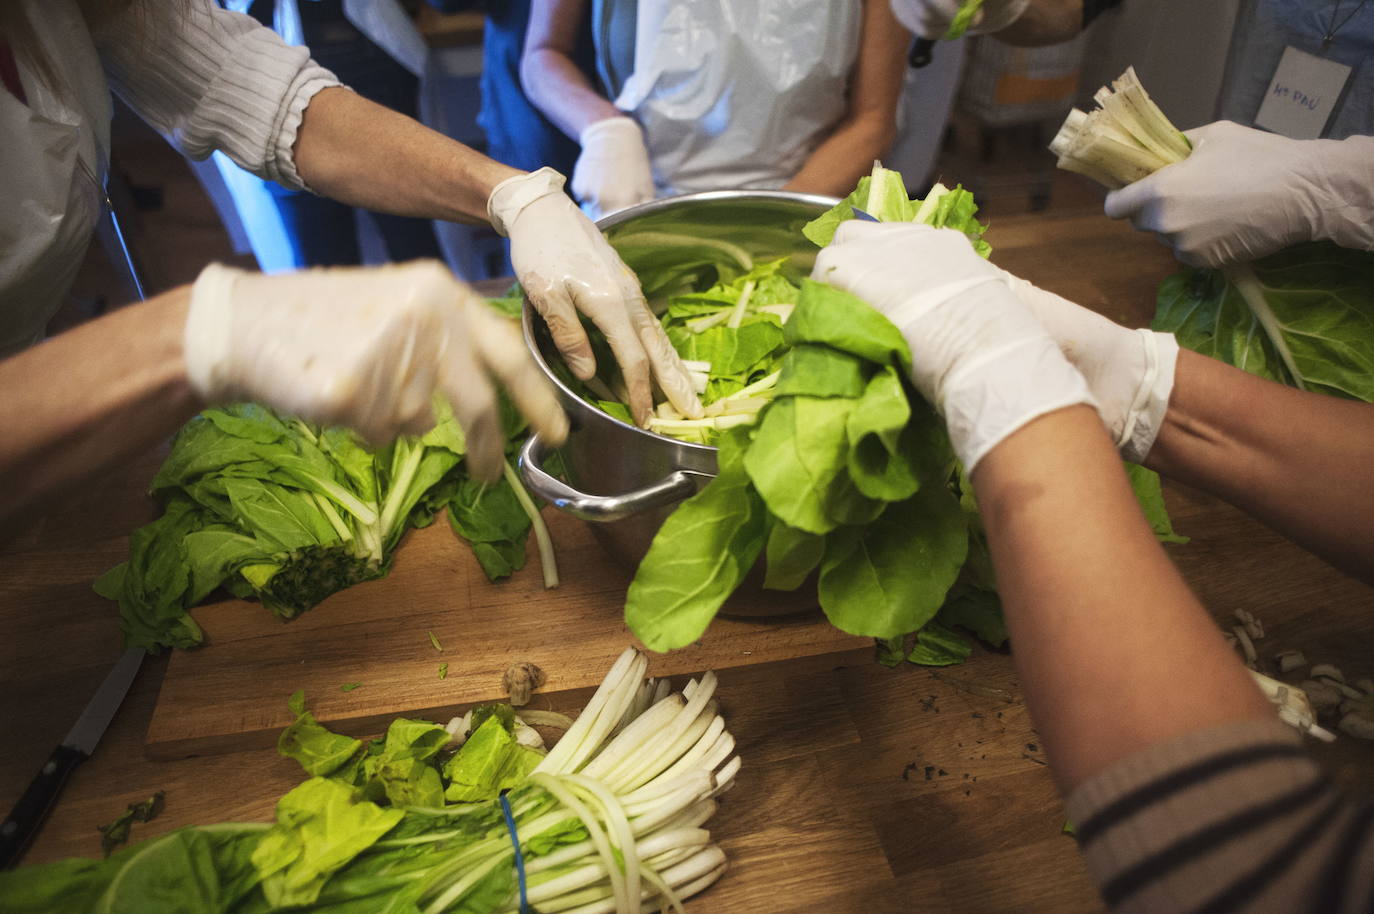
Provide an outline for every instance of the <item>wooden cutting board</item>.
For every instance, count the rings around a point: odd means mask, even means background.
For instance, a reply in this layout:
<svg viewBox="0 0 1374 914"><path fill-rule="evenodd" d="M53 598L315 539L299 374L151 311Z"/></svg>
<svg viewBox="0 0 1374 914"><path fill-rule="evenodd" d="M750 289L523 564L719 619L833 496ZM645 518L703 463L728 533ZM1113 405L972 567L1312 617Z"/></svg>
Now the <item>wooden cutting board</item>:
<svg viewBox="0 0 1374 914"><path fill-rule="evenodd" d="M398 551L390 576L340 592L291 622L281 622L258 604L233 599L207 604L192 612L208 636L204 647L172 654L144 742L147 756L161 759L220 753L272 744L292 718L285 703L293 690L304 689L309 707L323 723L356 736L375 734L396 716L412 716L443 721L476 703L505 699L502 674L513 662L531 661L546 671L549 679L530 705L539 708L571 692L596 686L620 651L635 640L622 620L623 598L632 575L611 561L581 522L550 509L544 511L558 554L561 586L545 591L532 538L526 567L503 583L489 583L468 548L441 519L429 528L411 532ZM794 671L799 660L825 667L871 660L873 640L847 635L830 626L816 608L814 593L796 593L780 602L777 593L733 602L737 609L756 608L766 601L792 613L782 617L717 619L699 643L654 659L657 675L678 675L787 661ZM429 639L431 631L443 648L438 652Z"/></svg>

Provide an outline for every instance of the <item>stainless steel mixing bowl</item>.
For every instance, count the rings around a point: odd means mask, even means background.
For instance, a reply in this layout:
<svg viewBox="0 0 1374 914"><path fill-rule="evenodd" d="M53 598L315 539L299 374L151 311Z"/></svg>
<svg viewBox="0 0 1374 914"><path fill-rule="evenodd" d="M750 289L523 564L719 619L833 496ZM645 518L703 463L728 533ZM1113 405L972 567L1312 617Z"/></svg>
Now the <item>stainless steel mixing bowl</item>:
<svg viewBox="0 0 1374 914"><path fill-rule="evenodd" d="M554 384L571 423L568 441L560 448L566 484L544 470L549 454L545 443L533 435L520 454L520 474L531 490L560 509L590 522L595 536L617 561L637 567L659 526L678 503L706 486L717 472L717 448L674 440L617 420L574 394L550 365L561 360L543 322L527 300L522 319L525 340L537 363ZM661 266L666 252L681 250L684 263L703 248L742 251L756 260L789 257L788 269L801 277L808 273L817 250L800 234L803 225L835 204L835 198L782 192L717 191L657 200L613 214L598 223L629 266L647 277L652 265ZM798 609L795 595L763 591L748 602L760 612L774 612Z"/></svg>

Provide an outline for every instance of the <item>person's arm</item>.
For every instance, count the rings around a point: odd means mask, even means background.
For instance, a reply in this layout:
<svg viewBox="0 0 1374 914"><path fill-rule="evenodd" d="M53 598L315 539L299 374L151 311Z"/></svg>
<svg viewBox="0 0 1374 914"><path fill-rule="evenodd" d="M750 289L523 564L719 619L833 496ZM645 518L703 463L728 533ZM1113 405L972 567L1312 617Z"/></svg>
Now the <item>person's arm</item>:
<svg viewBox="0 0 1374 914"><path fill-rule="evenodd" d="M580 23L588 15L587 0L531 0L530 16L520 68L521 83L527 97L551 121L573 140L578 141L583 131L596 122L624 115L588 79L573 59Z"/></svg>
<svg viewBox="0 0 1374 914"><path fill-rule="evenodd" d="M1068 41L1077 36L1092 17L1088 13L1084 0L1032 0L1032 2L1015 21L994 33L997 39L1011 45L1032 47L1049 45Z"/></svg>
<svg viewBox="0 0 1374 914"><path fill-rule="evenodd" d="M1188 733L1237 720L1272 718L1275 713L1151 533L1097 413L1078 406L1047 415L1012 434L981 461L972 477L991 551L1022 686L1058 782L1066 791L1116 761L1148 747Z"/></svg>
<svg viewBox="0 0 1374 914"><path fill-rule="evenodd" d="M7 431L0 438L0 474L7 482L0 490L0 528L16 530L16 521L39 510L45 501L99 478L108 469L157 445L198 410L200 403L187 378L182 341L191 287L182 287L67 331L22 353L0 361L0 427Z"/></svg>
<svg viewBox="0 0 1374 914"><path fill-rule="evenodd" d="M1008 275L1009 283L1087 379L1107 427L1123 457L1225 499L1357 578L1374 583L1374 439L1374 405L1291 389L1179 347L1173 335L1125 328L1061 297Z"/></svg>
<svg viewBox="0 0 1374 914"><path fill-rule="evenodd" d="M505 442L496 390L498 383L540 434L561 443L568 426L552 390L523 345L518 329L434 260L375 268L335 268L266 276L216 265L207 266L193 286L183 287L79 327L1 362L0 472L8 482L0 496L0 528L67 489L90 481L111 467L159 443L206 403L253 401L323 423L348 426L379 443L402 433L421 434L434 424L430 400L437 390L447 398L466 436L468 460L474 473L489 479L499 475Z"/></svg>
<svg viewBox="0 0 1374 914"><path fill-rule="evenodd" d="M1301 391L1262 379L1221 362L1186 350L1180 353L1173 392L1160 432L1144 464L1170 478L1220 496L1355 577L1374 585L1374 405Z"/></svg>
<svg viewBox="0 0 1374 914"><path fill-rule="evenodd" d="M306 107L294 150L295 166L303 182L316 192L351 205L401 215L475 223L487 222L487 203L493 189L503 180L520 175L519 171L495 161L399 113L372 102L342 87L321 89Z"/></svg>
<svg viewBox="0 0 1374 914"><path fill-rule="evenodd" d="M868 174L874 161L886 154L896 136L896 111L901 94L908 38L899 26L886 0L864 0L860 44L848 90L848 105L844 116L827 138L813 151L801 168L784 186L785 190L841 196L848 194L863 175Z"/></svg>

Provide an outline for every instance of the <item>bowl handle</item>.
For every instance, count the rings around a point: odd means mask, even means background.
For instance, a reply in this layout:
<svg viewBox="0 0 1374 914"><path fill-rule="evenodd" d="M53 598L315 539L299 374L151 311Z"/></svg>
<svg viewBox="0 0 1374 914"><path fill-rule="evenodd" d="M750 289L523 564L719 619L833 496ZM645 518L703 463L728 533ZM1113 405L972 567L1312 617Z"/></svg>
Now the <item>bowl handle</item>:
<svg viewBox="0 0 1374 914"><path fill-rule="evenodd" d="M620 495L592 495L578 491L548 474L542 467L548 446L535 433L526 442L520 452L518 466L523 481L535 495L574 516L587 521L604 522L616 521L635 514L675 503L695 494L697 487L696 474L678 469L651 485Z"/></svg>

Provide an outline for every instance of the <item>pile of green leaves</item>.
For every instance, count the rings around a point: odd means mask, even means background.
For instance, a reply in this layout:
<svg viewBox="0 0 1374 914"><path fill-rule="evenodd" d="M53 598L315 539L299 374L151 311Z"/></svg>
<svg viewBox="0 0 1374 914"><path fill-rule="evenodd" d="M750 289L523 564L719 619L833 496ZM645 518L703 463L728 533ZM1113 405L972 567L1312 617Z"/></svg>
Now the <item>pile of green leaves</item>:
<svg viewBox="0 0 1374 914"><path fill-rule="evenodd" d="M1298 245L1241 267L1225 270L1191 269L1168 278L1159 288L1153 329L1174 333L1183 346L1274 381L1332 395L1374 402L1374 253L1344 249L1328 242Z"/></svg>
<svg viewBox="0 0 1374 914"><path fill-rule="evenodd" d="M99 593L118 602L125 644L149 649L194 647L205 639L202 630L187 612L219 587L242 598L256 598L280 618L291 619L341 589L386 575L395 549L408 528L426 526L446 504L454 531L469 541L487 576L494 581L522 567L531 520L512 487L513 471L492 485L471 478L466 471L464 437L446 404L436 400L437 425L423 437L403 437L381 449L367 448L349 429L321 427L279 415L261 405L245 404L206 410L181 429L150 490L165 508L161 517L131 534L129 559L107 572L94 585ZM508 454L517 449L524 432L522 420L507 408Z"/></svg>
<svg viewBox="0 0 1374 914"><path fill-rule="evenodd" d="M483 848L505 853L504 865L479 874L454 901L435 910L475 912L498 911L514 892L514 876L509 863L510 840L496 796L512 786L511 804L524 806L526 822L555 807L554 801L535 788L518 786L545 754L514 740L514 710L507 705L486 706L473 712L473 733L456 753L448 744L451 736L443 726L423 720L396 719L381 739L362 741L331 732L313 719L298 692L291 701L298 718L281 736L278 750L298 761L309 778L280 799L274 824L245 823L184 828L115 853L105 861L74 859L0 875L0 898L6 911L257 912L304 908L326 912L418 912L452 887L443 869L461 864L464 853ZM527 861L588 838L587 829L577 817L557 816L557 822L521 840Z"/></svg>
<svg viewBox="0 0 1374 914"><path fill-rule="evenodd" d="M971 643L953 629L957 625L995 645L1006 641L988 551L970 486L955 457L942 420L910 385L911 354L899 331L884 316L854 296L818 282L802 280L795 309L782 327L783 347L778 382L755 424L728 429L719 435L718 475L705 489L679 506L660 528L628 592L625 619L648 647L665 652L694 642L761 556L766 562L765 588L795 591L815 575L821 608L832 623L846 632L883 639L890 657L900 650L913 662L935 665L957 663L972 651ZM841 203L806 227L806 236L819 245L828 244L840 224L861 209L882 221L918 221L963 230L985 256L989 252L971 195L959 189L934 193L924 201L909 199L898 174L880 168ZM1131 474L1157 532L1172 536L1155 475L1138 468ZM903 639L918 631L916 644L906 653Z"/></svg>
<svg viewBox="0 0 1374 914"><path fill-rule="evenodd" d="M557 721L568 729L551 752L507 703L474 708L459 725L465 738L457 749L446 727L422 719L396 719L379 739L361 740L327 730L309 713L299 692L289 699L295 719L279 738L279 753L298 761L308 778L279 799L274 822L185 827L97 860L74 859L0 874L0 908L9 914L98 911L149 914L306 910L328 914L495 914L513 911L519 902L515 839L519 841L529 902L538 910L641 910L641 899L667 908L711 884L725 869L725 857L702 826L715 811L714 795L730 786L740 764L714 701L715 677L709 673L671 694L667 683L645 678L647 659L632 648L621 655L576 721Z"/></svg>

